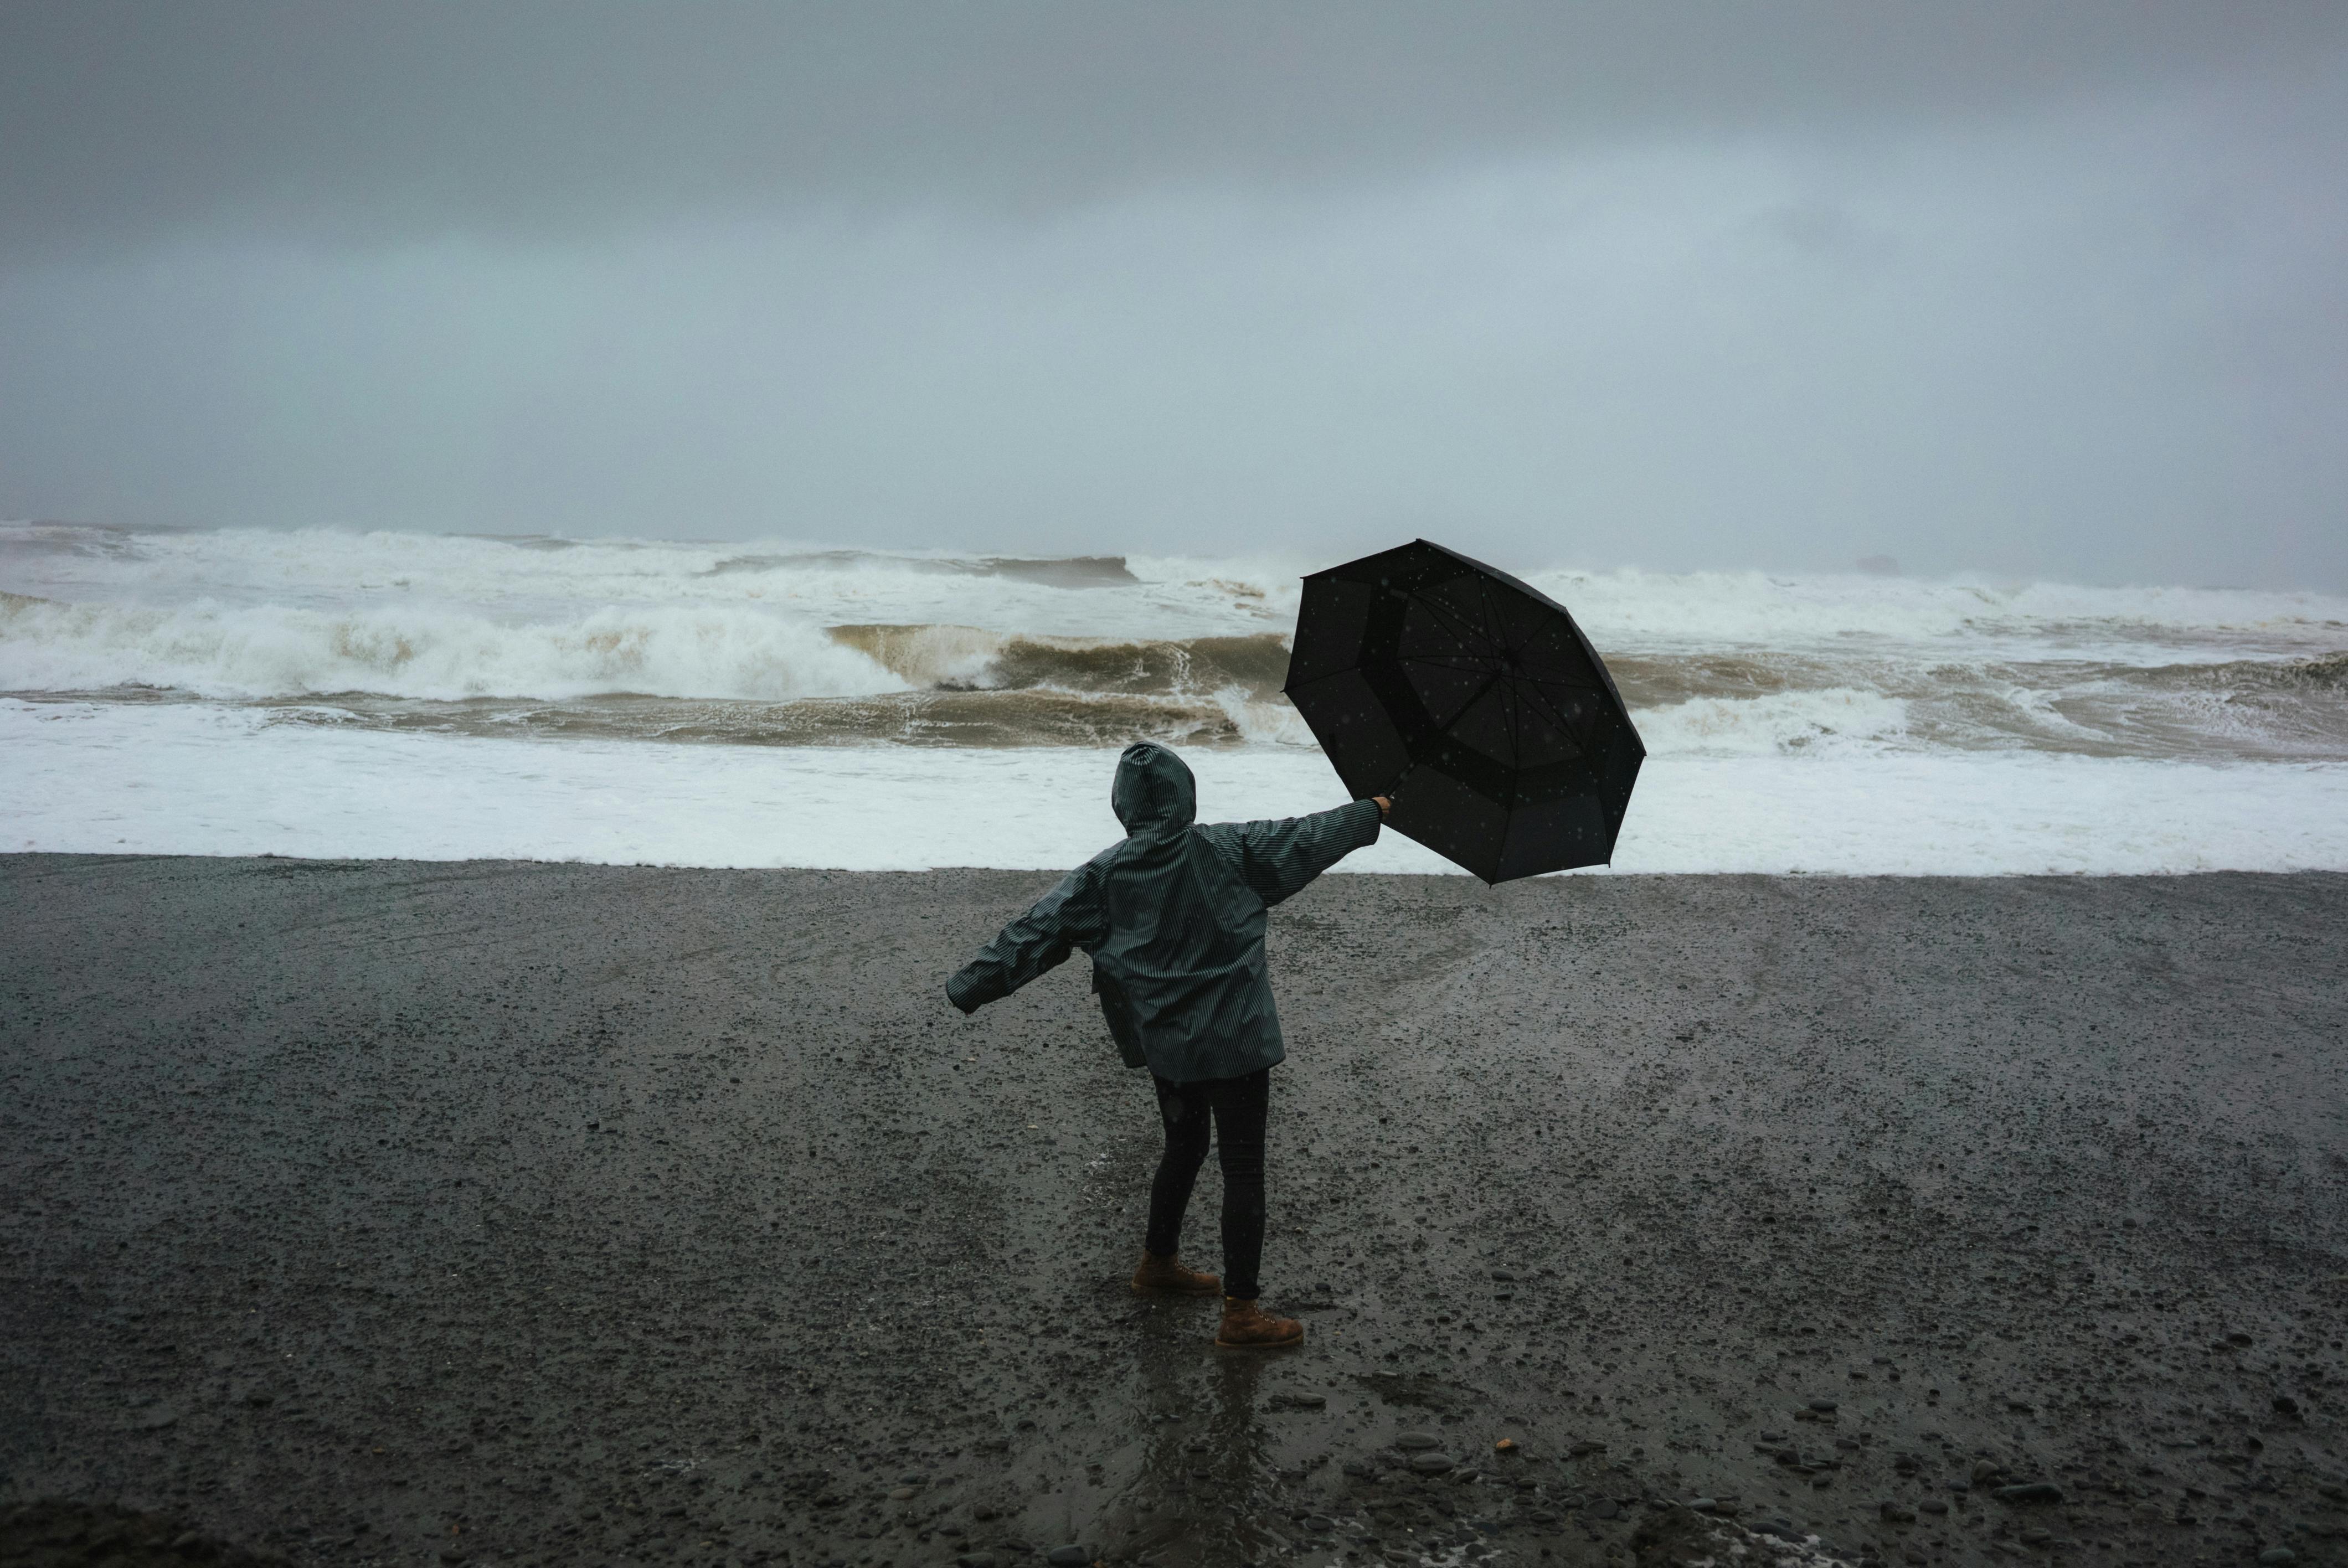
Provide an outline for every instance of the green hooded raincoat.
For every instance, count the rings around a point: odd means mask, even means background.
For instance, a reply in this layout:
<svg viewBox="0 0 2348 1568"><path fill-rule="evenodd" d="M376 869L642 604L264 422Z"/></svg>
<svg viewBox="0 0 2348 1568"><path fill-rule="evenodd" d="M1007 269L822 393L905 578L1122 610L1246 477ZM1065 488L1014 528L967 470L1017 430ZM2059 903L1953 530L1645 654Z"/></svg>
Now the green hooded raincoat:
<svg viewBox="0 0 2348 1568"><path fill-rule="evenodd" d="M1268 908L1297 892L1350 851L1376 841L1381 819L1376 804L1366 800L1297 819L1195 825L1195 784L1188 766L1170 750L1148 743L1129 746L1119 759L1111 802L1128 835L1071 873L947 981L948 997L964 1014L1011 993L1082 948L1093 957L1093 986L1126 1063L1177 1082L1244 1075L1282 1061L1284 1050L1262 945Z"/></svg>

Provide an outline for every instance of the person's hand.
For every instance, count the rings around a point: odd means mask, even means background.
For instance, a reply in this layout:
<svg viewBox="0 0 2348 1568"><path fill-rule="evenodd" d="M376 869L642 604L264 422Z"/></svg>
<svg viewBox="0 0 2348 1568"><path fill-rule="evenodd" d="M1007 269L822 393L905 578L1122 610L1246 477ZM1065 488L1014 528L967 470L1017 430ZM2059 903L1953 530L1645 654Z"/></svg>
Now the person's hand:
<svg viewBox="0 0 2348 1568"><path fill-rule="evenodd" d="M1370 797L1379 809L1382 821L1389 815L1392 803L1390 797L1383 795Z"/></svg>

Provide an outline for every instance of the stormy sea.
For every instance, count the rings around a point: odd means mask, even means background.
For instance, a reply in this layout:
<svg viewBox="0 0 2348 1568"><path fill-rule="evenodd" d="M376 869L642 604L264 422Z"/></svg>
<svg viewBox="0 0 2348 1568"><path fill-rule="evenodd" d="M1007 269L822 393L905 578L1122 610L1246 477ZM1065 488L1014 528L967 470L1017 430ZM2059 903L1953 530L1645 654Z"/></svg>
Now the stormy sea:
<svg viewBox="0 0 2348 1568"><path fill-rule="evenodd" d="M1277 815L1337 803L1338 782L1281 691L1302 576L1330 559L919 554L824 546L341 531L171 531L15 522L0 532L0 848L44 851L543 860L876 869L1070 865L1117 835L1106 799L1114 751L1138 737L1173 743L1193 761L1209 817ZM1988 874L2348 868L2348 598L2305 593L1822 573L1587 571L1500 560L1570 609L1615 674L1651 754L1613 861L1617 871ZM1449 866L1392 835L1348 869L1447 871Z"/></svg>

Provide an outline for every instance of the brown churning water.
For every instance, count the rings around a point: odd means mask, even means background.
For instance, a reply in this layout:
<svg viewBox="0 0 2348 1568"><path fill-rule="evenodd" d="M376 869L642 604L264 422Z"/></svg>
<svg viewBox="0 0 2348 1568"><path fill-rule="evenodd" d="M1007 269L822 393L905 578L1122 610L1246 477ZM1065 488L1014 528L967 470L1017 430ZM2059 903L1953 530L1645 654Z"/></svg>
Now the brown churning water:
<svg viewBox="0 0 2348 1568"><path fill-rule="evenodd" d="M734 745L1116 746L1148 738L1183 747L1304 747L1313 742L1282 696L1299 573L1326 562L939 556L670 541L242 531L170 533L0 524L0 694L33 703L218 703L258 712L274 724ZM1603 652L1654 756L2017 752L2206 761L2330 762L2348 757L2348 602L2312 595L1740 573L1534 572L1528 579L1568 605Z"/></svg>

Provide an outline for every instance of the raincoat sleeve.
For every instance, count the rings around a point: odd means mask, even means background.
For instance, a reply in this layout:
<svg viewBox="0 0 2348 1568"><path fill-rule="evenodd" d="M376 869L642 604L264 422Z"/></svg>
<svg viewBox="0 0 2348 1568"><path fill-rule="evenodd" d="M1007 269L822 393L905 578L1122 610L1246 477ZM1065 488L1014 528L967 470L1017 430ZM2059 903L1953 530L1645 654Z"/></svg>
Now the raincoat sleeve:
<svg viewBox="0 0 2348 1568"><path fill-rule="evenodd" d="M1065 960L1074 948L1095 948L1108 937L1107 908L1102 894L1103 865L1094 861L1074 871L1027 911L1009 923L970 963L952 976L946 983L948 998L964 1015L1006 996Z"/></svg>
<svg viewBox="0 0 2348 1568"><path fill-rule="evenodd" d="M1375 801L1362 800L1328 811L1290 819L1201 825L1197 831L1237 870L1244 882L1269 907L1295 894L1352 850L1372 844L1378 838L1381 816Z"/></svg>

